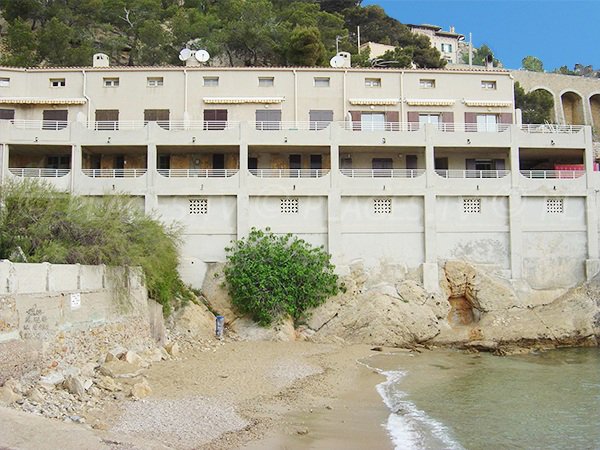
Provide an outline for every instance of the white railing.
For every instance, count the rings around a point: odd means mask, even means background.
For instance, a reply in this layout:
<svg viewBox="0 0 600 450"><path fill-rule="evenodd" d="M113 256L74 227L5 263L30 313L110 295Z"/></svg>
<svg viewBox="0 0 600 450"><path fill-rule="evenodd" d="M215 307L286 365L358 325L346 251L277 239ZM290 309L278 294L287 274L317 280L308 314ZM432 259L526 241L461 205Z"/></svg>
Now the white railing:
<svg viewBox="0 0 600 450"><path fill-rule="evenodd" d="M436 169L435 172L440 176L444 178L458 178L462 179L467 178L502 178L507 176L511 172L507 170L448 170Z"/></svg>
<svg viewBox="0 0 600 450"><path fill-rule="evenodd" d="M177 121L172 120L168 121L155 121L162 129L179 131L186 130L229 130L239 128L239 122L229 121L197 121L179 120ZM137 130L143 129L150 121L137 120L139 121L94 121L86 123L87 128L92 130L101 131Z"/></svg>
<svg viewBox="0 0 600 450"><path fill-rule="evenodd" d="M336 122L343 129L349 131L402 131L404 132L409 131L419 131L419 123L405 122L383 122L379 123L355 121Z"/></svg>
<svg viewBox="0 0 600 450"><path fill-rule="evenodd" d="M574 179L579 178L585 175L585 170L521 170L520 172L524 177L532 179Z"/></svg>
<svg viewBox="0 0 600 450"><path fill-rule="evenodd" d="M10 120L10 123L15 126L15 128L23 129L44 130L56 131L64 129L68 127L69 123L68 121L42 120Z"/></svg>
<svg viewBox="0 0 600 450"><path fill-rule="evenodd" d="M158 169L158 173L163 176L169 178L196 178L194 177L207 178L213 177L220 178L228 178L238 173L239 169Z"/></svg>
<svg viewBox="0 0 600 450"><path fill-rule="evenodd" d="M56 178L65 176L70 173L70 169L39 168L9 168L9 171L14 175L20 177L32 177L36 178L41 177L49 177Z"/></svg>
<svg viewBox="0 0 600 450"><path fill-rule="evenodd" d="M568 125L546 124L522 124L520 127L521 130L528 133L539 133L562 134L572 134L577 133L583 130L584 126L582 125Z"/></svg>
<svg viewBox="0 0 600 450"><path fill-rule="evenodd" d="M510 129L511 124L502 124L498 123L494 124L461 123L438 123L436 125L437 129L443 132L466 132L489 133L499 133L504 132Z"/></svg>
<svg viewBox="0 0 600 450"><path fill-rule="evenodd" d="M147 170L146 168L138 168L136 169L82 169L82 172L87 176L93 178L136 178L146 174Z"/></svg>
<svg viewBox="0 0 600 450"><path fill-rule="evenodd" d="M253 175L260 178L318 178L322 177L331 171L328 169L249 169L249 172Z"/></svg>
<svg viewBox="0 0 600 450"><path fill-rule="evenodd" d="M424 174L426 169L362 169L358 168L356 169L341 169L340 172L347 177L356 178L380 178L378 177L387 178L415 178Z"/></svg>
<svg viewBox="0 0 600 450"><path fill-rule="evenodd" d="M145 121L93 121L86 124L87 128L92 130L99 131L108 131L131 130L136 130L143 129L145 125Z"/></svg>
<svg viewBox="0 0 600 450"><path fill-rule="evenodd" d="M304 122L292 121L255 121L249 123L251 128L261 131L318 131L326 129L330 126L331 122L329 121L308 121Z"/></svg>

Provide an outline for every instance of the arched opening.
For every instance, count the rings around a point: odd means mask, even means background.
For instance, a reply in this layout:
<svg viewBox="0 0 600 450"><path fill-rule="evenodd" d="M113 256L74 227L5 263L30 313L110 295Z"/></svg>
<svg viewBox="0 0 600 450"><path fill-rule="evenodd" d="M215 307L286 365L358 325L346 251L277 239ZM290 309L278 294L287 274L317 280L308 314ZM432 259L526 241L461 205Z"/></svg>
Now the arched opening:
<svg viewBox="0 0 600 450"><path fill-rule="evenodd" d="M590 103L590 107L592 119L592 124L594 128L595 133L600 133L600 94L596 94L591 96L589 101Z"/></svg>
<svg viewBox="0 0 600 450"><path fill-rule="evenodd" d="M581 96L573 92L566 92L561 96L561 100L565 124L570 125L583 125L584 123L583 104Z"/></svg>

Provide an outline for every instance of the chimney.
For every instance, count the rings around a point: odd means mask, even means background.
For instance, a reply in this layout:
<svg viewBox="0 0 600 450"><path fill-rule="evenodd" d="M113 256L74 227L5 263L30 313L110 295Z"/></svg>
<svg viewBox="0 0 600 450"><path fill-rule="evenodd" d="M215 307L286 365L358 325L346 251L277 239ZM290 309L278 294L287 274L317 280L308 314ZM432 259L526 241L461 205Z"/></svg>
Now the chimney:
<svg viewBox="0 0 600 450"><path fill-rule="evenodd" d="M488 54L485 58L485 65L486 69L492 69L494 68L493 64L494 58L492 54Z"/></svg>
<svg viewBox="0 0 600 450"><path fill-rule="evenodd" d="M450 26L450 31L451 33L455 33L455 28L454 26Z"/></svg>
<svg viewBox="0 0 600 450"><path fill-rule="evenodd" d="M109 67L109 56L105 54L101 53L98 53L93 55L93 67Z"/></svg>

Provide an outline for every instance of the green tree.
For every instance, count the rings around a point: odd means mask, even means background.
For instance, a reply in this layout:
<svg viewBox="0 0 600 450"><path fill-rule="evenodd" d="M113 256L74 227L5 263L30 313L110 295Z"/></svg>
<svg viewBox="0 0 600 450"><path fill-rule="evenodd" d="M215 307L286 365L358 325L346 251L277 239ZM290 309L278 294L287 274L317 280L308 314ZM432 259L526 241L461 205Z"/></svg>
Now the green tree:
<svg viewBox="0 0 600 450"><path fill-rule="evenodd" d="M554 102L552 94L547 91L540 89L527 93L525 91L517 81L515 84L515 107L522 110L522 122L528 124L543 124L552 121L552 113L554 106Z"/></svg>
<svg viewBox="0 0 600 450"><path fill-rule="evenodd" d="M35 34L27 24L22 19L15 19L8 27L5 43L7 52L1 59L2 65L24 67L35 66L39 61L36 51L37 47L37 40Z"/></svg>
<svg viewBox="0 0 600 450"><path fill-rule="evenodd" d="M48 65L66 65L64 66L89 64L93 54L93 50L91 42L88 38L74 35L77 30L68 26L60 21L56 18L52 18L38 33L38 56Z"/></svg>
<svg viewBox="0 0 600 450"><path fill-rule="evenodd" d="M494 55L493 51L486 43L481 46L473 50L473 65L485 66L485 62L488 55ZM502 62L493 56L493 67L500 67ZM469 63L469 57L468 53L462 54L463 63Z"/></svg>
<svg viewBox="0 0 600 450"><path fill-rule="evenodd" d="M315 307L322 303L329 297L339 293L338 278L330 261L330 255L321 248L315 248L303 240L291 235L278 236L268 230L264 231L252 229L248 237L234 242L233 246L227 249L227 261L224 271L227 287L233 303L239 310L250 315L260 324L266 326L286 315L298 320L309 308Z"/></svg>
<svg viewBox="0 0 600 450"><path fill-rule="evenodd" d="M526 57L522 59L522 68L525 70L535 72L544 72L543 63L540 59L534 56L526 56Z"/></svg>
<svg viewBox="0 0 600 450"><path fill-rule="evenodd" d="M288 63L293 65L310 66L316 66L320 65L324 62L326 52L325 47L320 38L320 33L317 27L298 27L291 33L290 41L287 49L288 55Z"/></svg>

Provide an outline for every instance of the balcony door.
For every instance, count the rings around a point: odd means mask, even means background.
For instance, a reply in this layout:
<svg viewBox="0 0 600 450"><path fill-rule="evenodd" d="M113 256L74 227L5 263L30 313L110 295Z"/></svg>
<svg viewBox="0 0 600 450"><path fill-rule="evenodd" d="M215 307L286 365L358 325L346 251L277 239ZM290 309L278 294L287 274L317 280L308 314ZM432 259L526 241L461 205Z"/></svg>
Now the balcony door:
<svg viewBox="0 0 600 450"><path fill-rule="evenodd" d="M477 122L477 132L494 132L498 131L498 116L495 114L478 114L476 118Z"/></svg>
<svg viewBox="0 0 600 450"><path fill-rule="evenodd" d="M47 130L60 130L66 128L67 126L68 110L43 110L43 120L42 129Z"/></svg>
<svg viewBox="0 0 600 450"><path fill-rule="evenodd" d="M309 110L310 130L321 130L326 128L333 120L333 110Z"/></svg>
<svg viewBox="0 0 600 450"><path fill-rule="evenodd" d="M228 111L225 109L205 109L203 115L204 113L204 130L223 130L226 128L228 117Z"/></svg>
<svg viewBox="0 0 600 450"><path fill-rule="evenodd" d="M281 124L282 110L256 110L255 114L256 126L256 130L281 130Z"/></svg>
<svg viewBox="0 0 600 450"><path fill-rule="evenodd" d="M119 110L95 110L95 130L106 130L113 131L119 129Z"/></svg>
<svg viewBox="0 0 600 450"><path fill-rule="evenodd" d="M167 109L150 109L148 110L144 110L144 121L146 125L149 122L157 122L160 127L169 130L170 111Z"/></svg>
<svg viewBox="0 0 600 450"><path fill-rule="evenodd" d="M361 130L373 131L382 130L386 129L385 121L386 123L385 113L373 113L363 112L361 115Z"/></svg>

